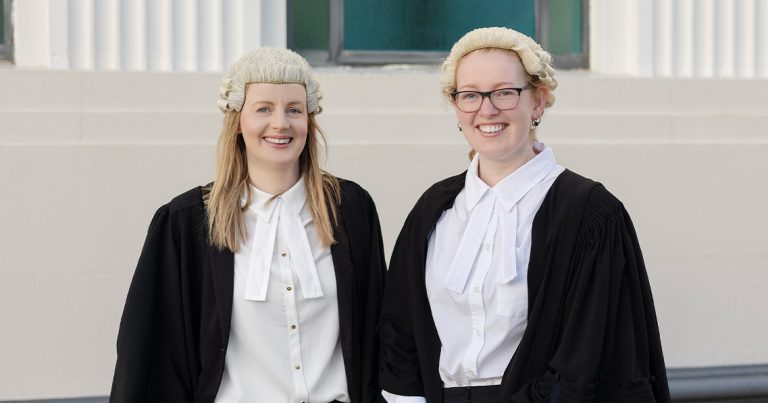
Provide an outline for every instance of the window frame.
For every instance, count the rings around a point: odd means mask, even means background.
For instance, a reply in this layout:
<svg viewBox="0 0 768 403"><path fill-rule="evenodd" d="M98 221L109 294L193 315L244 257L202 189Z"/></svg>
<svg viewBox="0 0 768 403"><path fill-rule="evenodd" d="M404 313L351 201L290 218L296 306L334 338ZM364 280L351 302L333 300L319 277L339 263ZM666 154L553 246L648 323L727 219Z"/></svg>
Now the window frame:
<svg viewBox="0 0 768 403"><path fill-rule="evenodd" d="M553 63L556 69L588 69L589 67L589 0L581 0L581 53L577 54L553 54ZM549 0L536 0L536 31L537 40L545 50L549 48Z"/></svg>
<svg viewBox="0 0 768 403"><path fill-rule="evenodd" d="M330 20L328 37L329 43L328 50L306 52L304 56L314 65L356 65L360 66L371 65L400 64L437 64L447 56L449 52L437 51L366 51L344 50L344 0L329 0L329 16ZM581 54L553 55L553 63L557 69L585 69L589 67L589 0L581 0ZM535 0L534 13L535 11L537 41L546 49L548 48L549 8L549 0ZM288 10L288 45L292 46L291 12L293 5L292 0L287 0Z"/></svg>
<svg viewBox="0 0 768 403"><path fill-rule="evenodd" d="M12 13L12 0L4 0L2 5L3 11L3 26L5 39L5 43L0 43L0 63L5 62L13 63L13 36Z"/></svg>

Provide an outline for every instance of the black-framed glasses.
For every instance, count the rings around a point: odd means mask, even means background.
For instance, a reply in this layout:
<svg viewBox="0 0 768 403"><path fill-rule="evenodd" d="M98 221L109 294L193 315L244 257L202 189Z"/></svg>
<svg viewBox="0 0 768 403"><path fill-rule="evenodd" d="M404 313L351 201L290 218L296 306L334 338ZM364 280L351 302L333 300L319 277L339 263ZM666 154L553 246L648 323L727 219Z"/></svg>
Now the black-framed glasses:
<svg viewBox="0 0 768 403"><path fill-rule="evenodd" d="M482 104L483 99L487 97L495 108L499 110L510 110L516 108L520 99L522 91L536 87L531 84L521 88L503 88L491 91L457 91L450 93L453 99L455 104L460 111L469 113L478 111Z"/></svg>

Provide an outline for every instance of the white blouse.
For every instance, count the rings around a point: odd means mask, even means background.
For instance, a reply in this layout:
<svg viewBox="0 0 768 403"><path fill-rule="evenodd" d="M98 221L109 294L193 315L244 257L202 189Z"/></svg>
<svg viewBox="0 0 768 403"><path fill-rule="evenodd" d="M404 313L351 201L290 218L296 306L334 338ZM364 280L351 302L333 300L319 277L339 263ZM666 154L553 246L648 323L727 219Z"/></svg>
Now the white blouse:
<svg viewBox="0 0 768 403"><path fill-rule="evenodd" d="M426 263L426 289L433 317L442 345L439 363L439 372L445 387L496 385L501 383L502 376L522 338L527 322L528 297L527 276L533 219L554 181L565 169L557 163L551 149L539 142L534 145L537 155L493 187L489 187L478 176L478 156L474 158L467 171L464 189L457 195L454 205L443 213L429 239ZM423 397L399 396L385 392L384 397L391 403L416 403L425 401Z"/></svg>
<svg viewBox="0 0 768 403"><path fill-rule="evenodd" d="M252 186L252 203L245 212L247 237L234 256L234 288L231 326L223 377L215 402L222 403L263 401L276 402L350 402L339 336L339 319L335 275L330 249L322 245L306 202L304 182L301 178L294 186L281 195L275 197Z"/></svg>

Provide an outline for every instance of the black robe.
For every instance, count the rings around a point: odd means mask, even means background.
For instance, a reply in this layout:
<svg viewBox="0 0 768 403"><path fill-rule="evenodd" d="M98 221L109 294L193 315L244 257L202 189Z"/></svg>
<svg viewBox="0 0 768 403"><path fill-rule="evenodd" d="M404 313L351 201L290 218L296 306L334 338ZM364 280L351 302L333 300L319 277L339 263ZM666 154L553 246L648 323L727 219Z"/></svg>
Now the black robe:
<svg viewBox="0 0 768 403"><path fill-rule="evenodd" d="M234 254L228 250L219 250L209 244L206 214L202 197L205 188L198 187L178 196L158 210L153 219L128 293L117 340L117 360L111 393L110 402L147 403L213 402L222 377L230 329L234 278ZM379 402L381 397L377 374L378 346L377 327L385 266L379 221L374 203L366 191L353 182L341 180L341 201L338 209L339 221L334 230L336 242L331 248L338 292L340 337L349 395L353 402Z"/></svg>
<svg viewBox="0 0 768 403"><path fill-rule="evenodd" d="M528 276L529 305L527 326L521 341L503 376L501 402L635 403L666 402L670 400L656 317L650 287L633 225L622 204L600 184L566 170L553 183L534 219ZM433 320L425 286L425 266L428 238L445 209L451 208L457 195L464 187L465 173L436 183L420 198L407 218L394 249L382 302L380 376L382 388L395 394L425 396L429 402L442 402L442 382L438 372L441 343Z"/></svg>

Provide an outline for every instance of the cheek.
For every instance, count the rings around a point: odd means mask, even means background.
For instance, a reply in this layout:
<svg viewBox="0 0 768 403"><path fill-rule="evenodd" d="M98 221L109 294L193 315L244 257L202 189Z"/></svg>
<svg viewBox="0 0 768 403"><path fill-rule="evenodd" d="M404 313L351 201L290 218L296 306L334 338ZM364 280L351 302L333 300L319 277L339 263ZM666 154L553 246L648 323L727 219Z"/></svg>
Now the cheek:
<svg viewBox="0 0 768 403"><path fill-rule="evenodd" d="M240 122L240 129L246 139L253 134L258 131L258 123L256 119L245 117L241 117Z"/></svg>
<svg viewBox="0 0 768 403"><path fill-rule="evenodd" d="M454 106L454 110L458 123L464 128L468 128L472 126L473 115L475 114L469 113L462 112L455 107Z"/></svg>
<svg viewBox="0 0 768 403"><path fill-rule="evenodd" d="M297 120L293 125L294 133L296 137L302 139L302 141L305 141L307 137L308 129L308 124L306 120Z"/></svg>

